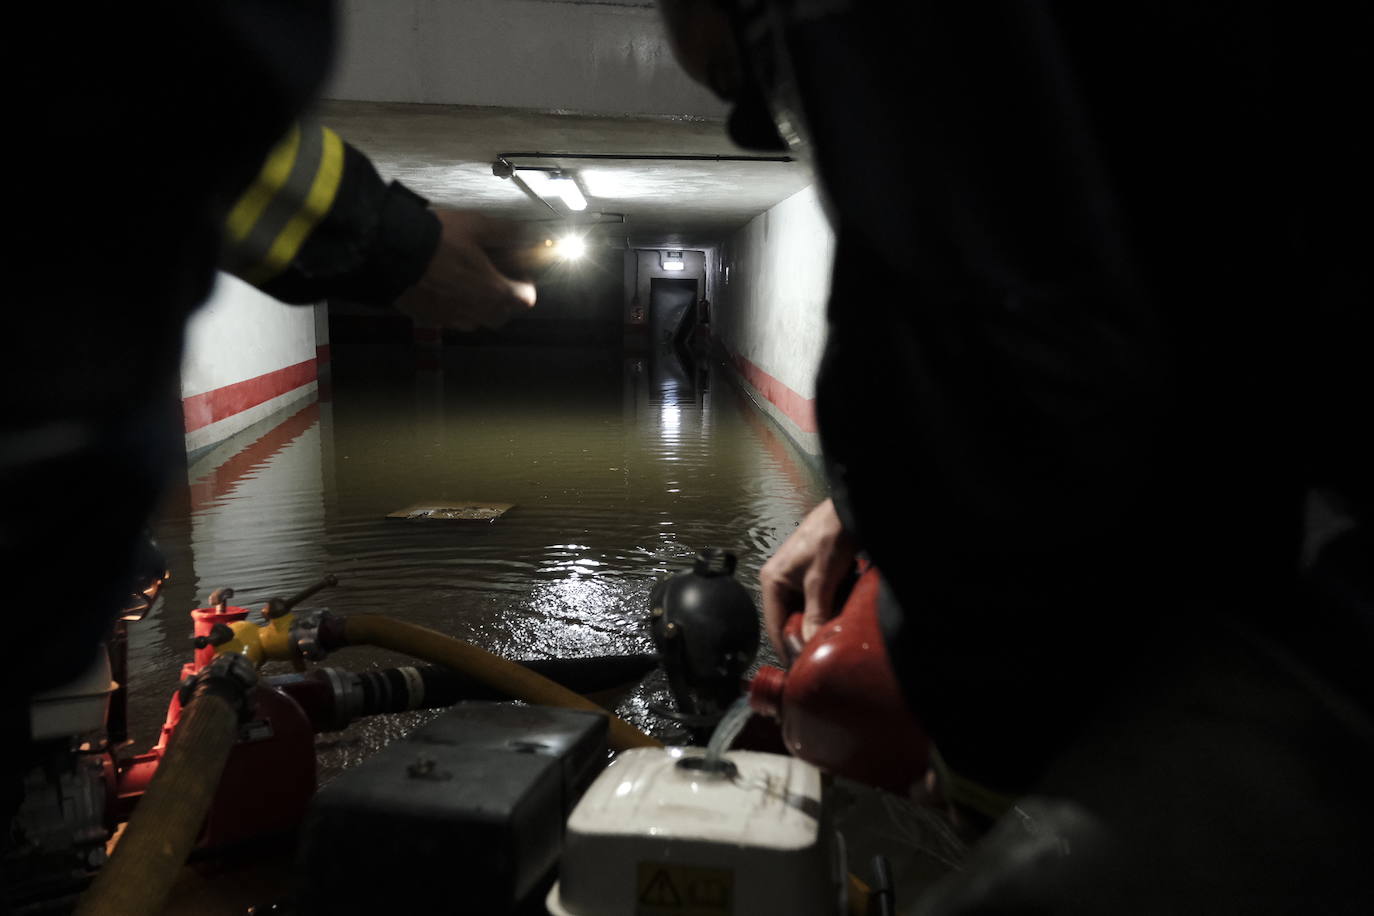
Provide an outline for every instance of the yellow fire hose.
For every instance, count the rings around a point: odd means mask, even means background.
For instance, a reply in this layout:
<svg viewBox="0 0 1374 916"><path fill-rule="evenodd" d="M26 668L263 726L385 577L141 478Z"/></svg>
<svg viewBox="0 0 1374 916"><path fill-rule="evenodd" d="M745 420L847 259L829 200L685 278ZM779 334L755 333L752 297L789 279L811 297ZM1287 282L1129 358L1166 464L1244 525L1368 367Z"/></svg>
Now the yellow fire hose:
<svg viewBox="0 0 1374 916"><path fill-rule="evenodd" d="M349 645L368 645L391 650L462 672L511 697L535 704L585 710L606 716L609 724L609 745L617 751L633 747L662 747L661 743L582 696L519 664L499 657L470 643L421 626L381 616L363 614L344 617L344 633Z"/></svg>
<svg viewBox="0 0 1374 916"><path fill-rule="evenodd" d="M213 801L224 766L238 735L239 713L229 698L207 691L196 696L183 713L165 755L133 813L111 857L78 903L74 916L150 916L162 912L180 870L197 839Z"/></svg>

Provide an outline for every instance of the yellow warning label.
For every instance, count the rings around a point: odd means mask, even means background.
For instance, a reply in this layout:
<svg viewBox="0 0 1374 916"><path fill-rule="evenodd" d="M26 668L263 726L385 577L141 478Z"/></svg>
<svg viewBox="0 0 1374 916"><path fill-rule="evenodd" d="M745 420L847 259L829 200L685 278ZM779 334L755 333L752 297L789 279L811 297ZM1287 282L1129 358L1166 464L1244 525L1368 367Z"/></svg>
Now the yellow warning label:
<svg viewBox="0 0 1374 916"><path fill-rule="evenodd" d="M731 916L733 912L733 870L674 865L652 862L639 862L637 874L637 901L636 916Z"/></svg>

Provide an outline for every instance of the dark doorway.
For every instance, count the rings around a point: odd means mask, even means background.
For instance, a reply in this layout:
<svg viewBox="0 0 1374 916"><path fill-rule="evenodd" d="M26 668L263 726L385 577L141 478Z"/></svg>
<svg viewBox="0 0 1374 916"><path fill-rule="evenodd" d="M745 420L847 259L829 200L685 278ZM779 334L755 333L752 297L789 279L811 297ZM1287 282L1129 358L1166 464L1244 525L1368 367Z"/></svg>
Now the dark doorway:
<svg viewBox="0 0 1374 916"><path fill-rule="evenodd" d="M650 283L649 330L652 340L650 355L651 372L656 386L665 395L670 391L677 392L676 396L692 402L696 399L695 365L686 343L695 314L698 286L695 279L653 278Z"/></svg>
<svg viewBox="0 0 1374 916"><path fill-rule="evenodd" d="M698 284L695 279L680 279L652 278L650 286L649 323L653 346L656 350L671 349L684 318L689 318L689 311L694 308L697 297Z"/></svg>

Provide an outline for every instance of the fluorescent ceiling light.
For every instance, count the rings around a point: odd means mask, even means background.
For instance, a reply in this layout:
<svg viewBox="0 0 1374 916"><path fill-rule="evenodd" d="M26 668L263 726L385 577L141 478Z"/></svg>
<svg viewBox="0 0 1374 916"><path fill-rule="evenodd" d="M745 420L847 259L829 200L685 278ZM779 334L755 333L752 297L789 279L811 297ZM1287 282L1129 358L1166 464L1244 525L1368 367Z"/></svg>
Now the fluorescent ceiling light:
<svg viewBox="0 0 1374 916"><path fill-rule="evenodd" d="M567 177L559 177L551 181L552 189L559 195L570 210L577 211L585 210L587 206L587 201L573 180Z"/></svg>
<svg viewBox="0 0 1374 916"><path fill-rule="evenodd" d="M661 266L664 271L685 271L685 263L682 251L664 251L661 255Z"/></svg>
<svg viewBox="0 0 1374 916"><path fill-rule="evenodd" d="M552 173L544 170L530 169L517 169L514 175L527 186L526 187L542 199L552 195Z"/></svg>
<svg viewBox="0 0 1374 916"><path fill-rule="evenodd" d="M551 206L554 200L560 200L569 211L581 211L587 208L587 201L573 179L557 172L543 169L516 169L515 174L529 189Z"/></svg>

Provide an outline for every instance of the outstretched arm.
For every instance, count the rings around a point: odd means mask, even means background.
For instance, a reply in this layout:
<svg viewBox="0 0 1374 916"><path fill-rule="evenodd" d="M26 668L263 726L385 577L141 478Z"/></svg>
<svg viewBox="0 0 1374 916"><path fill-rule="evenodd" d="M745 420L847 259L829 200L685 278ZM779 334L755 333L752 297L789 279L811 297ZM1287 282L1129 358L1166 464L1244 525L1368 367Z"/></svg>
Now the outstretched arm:
<svg viewBox="0 0 1374 916"><path fill-rule="evenodd" d="M335 132L311 121L296 124L269 154L260 172L228 212L220 267L285 302L305 303L333 297L379 306L394 305L411 316L462 330L498 326L534 304L534 287L507 277L493 265L486 249L510 242L511 231L505 224L468 213L430 210L427 202L398 182L385 182L365 155L341 140Z"/></svg>

